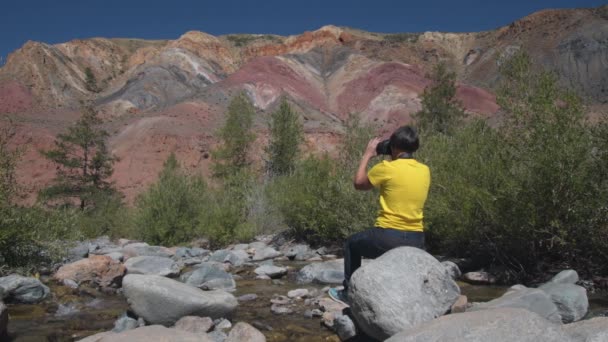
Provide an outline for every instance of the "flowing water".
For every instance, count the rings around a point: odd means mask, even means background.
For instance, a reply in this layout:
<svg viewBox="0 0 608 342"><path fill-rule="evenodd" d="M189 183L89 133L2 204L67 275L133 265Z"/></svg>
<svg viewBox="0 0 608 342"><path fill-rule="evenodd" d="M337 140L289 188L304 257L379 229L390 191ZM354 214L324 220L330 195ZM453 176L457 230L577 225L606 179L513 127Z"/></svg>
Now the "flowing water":
<svg viewBox="0 0 608 342"><path fill-rule="evenodd" d="M73 341L103 331L111 330L115 320L129 308L125 299L122 295L109 295L90 288L83 287L77 290L71 289L51 283L52 298L44 303L36 305L9 305L10 320L8 328L11 341L50 341ZM304 288L320 292L324 286L313 284L297 284L292 275L280 281L253 280L250 273L242 272L243 279L237 281L237 289L233 294L238 297L245 294L257 294L256 300L240 302L233 321L244 321L255 325L266 337L269 342L292 341L300 342L329 341L340 341L329 329L322 327L320 318L305 318L304 311L316 308L300 302L295 308L294 313L280 316L270 312L270 300L276 295L286 295L291 289ZM477 286L459 282L463 294L467 295L470 302L483 302L499 297L506 291L507 287L489 286ZM590 309L589 318L608 312L608 295L589 294ZM289 263L292 268L299 268L303 264Z"/></svg>

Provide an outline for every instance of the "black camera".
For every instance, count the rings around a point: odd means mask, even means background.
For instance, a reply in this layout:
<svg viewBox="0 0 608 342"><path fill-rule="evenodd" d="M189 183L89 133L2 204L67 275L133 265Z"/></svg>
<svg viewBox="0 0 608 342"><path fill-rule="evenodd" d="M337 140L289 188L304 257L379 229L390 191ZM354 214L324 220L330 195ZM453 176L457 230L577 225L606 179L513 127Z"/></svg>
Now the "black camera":
<svg viewBox="0 0 608 342"><path fill-rule="evenodd" d="M378 143L376 147L376 153L379 155L392 155L392 150L390 144L390 139L386 139Z"/></svg>

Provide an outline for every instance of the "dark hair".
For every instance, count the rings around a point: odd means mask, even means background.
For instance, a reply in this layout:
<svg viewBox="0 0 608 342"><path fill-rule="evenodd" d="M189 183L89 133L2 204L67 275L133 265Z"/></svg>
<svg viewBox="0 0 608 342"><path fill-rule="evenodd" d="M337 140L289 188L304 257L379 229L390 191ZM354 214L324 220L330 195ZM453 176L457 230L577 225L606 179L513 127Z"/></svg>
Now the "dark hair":
<svg viewBox="0 0 608 342"><path fill-rule="evenodd" d="M410 153L414 153L419 147L419 140L418 135L416 129L410 126L402 126L393 133L390 138L390 144L393 149L397 149L406 152Z"/></svg>

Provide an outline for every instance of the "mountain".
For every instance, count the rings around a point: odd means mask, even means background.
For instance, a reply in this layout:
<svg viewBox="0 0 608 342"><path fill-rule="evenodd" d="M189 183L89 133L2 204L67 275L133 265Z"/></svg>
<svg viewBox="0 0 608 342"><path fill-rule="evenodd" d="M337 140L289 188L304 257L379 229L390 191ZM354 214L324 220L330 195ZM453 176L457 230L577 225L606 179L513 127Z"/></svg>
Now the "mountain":
<svg viewBox="0 0 608 342"><path fill-rule="evenodd" d="M19 178L31 195L47 184L54 174L54 166L42 159L38 151L51 146L55 136L76 119L82 101L92 101L105 119L112 150L120 159L115 168L114 180L130 201L155 178L168 154L174 151L186 167L207 172L210 161L207 153L216 145L215 133L223 122L223 116L231 98L239 92L245 91L257 108L256 127L257 137L253 155L259 156L267 139L266 120L281 96L286 96L302 115L306 134L306 149L333 152L343 130L343 122L350 112L360 113L364 121L375 124L380 134L385 134L400 125L410 121L411 114L420 109L420 95L429 82L426 76L436 63L444 62L459 75L458 97L471 114L490 118L499 111L493 92L499 78L498 69L502 61L519 49L527 51L534 61L557 73L561 82L583 94L593 111L602 111L608 104L608 5L595 9L549 10L538 12L496 30L476 33L443 33L439 32L384 34L331 26L293 36L235 34L218 37L195 31L188 32L175 40L157 40L91 38L52 45L31 41L10 55L0 71L0 115L11 117L17 126L16 144L24 144L25 151L19 167Z"/></svg>

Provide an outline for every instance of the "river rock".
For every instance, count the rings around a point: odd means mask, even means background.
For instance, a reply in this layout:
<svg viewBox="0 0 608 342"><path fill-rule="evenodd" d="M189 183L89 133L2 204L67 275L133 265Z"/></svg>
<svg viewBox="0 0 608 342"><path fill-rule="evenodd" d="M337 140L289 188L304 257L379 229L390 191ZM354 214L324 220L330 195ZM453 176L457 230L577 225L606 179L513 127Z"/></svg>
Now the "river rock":
<svg viewBox="0 0 608 342"><path fill-rule="evenodd" d="M206 335L214 342L224 342L227 338L228 336L223 331L219 330L215 330L211 332Z"/></svg>
<svg viewBox="0 0 608 342"><path fill-rule="evenodd" d="M249 250L253 250L253 252L264 249L264 248L268 247L266 243L259 241L254 241L249 244L247 249Z"/></svg>
<svg viewBox="0 0 608 342"><path fill-rule="evenodd" d="M49 288L40 282L37 278L25 277L14 274L0 278L0 291L1 299L6 299L6 301L29 304L35 304L40 302L47 298L50 294Z"/></svg>
<svg viewBox="0 0 608 342"><path fill-rule="evenodd" d="M135 244L130 244L123 247L122 252L125 256L125 258L129 258L141 256L151 256L169 258L173 256L175 253L168 248L161 246L149 246L144 243L133 243Z"/></svg>
<svg viewBox="0 0 608 342"><path fill-rule="evenodd" d="M195 248L181 247L177 248L173 257L176 259L181 259L200 258L204 257L210 254L210 251L206 250L207 249L197 248Z"/></svg>
<svg viewBox="0 0 608 342"><path fill-rule="evenodd" d="M596 317L594 318L564 325L563 330L571 337L574 342L601 342L608 341L608 317Z"/></svg>
<svg viewBox="0 0 608 342"><path fill-rule="evenodd" d="M120 286L123 277L127 269L120 262L113 259L109 256L103 255L91 255L90 257L68 264L61 266L55 274L54 278L61 282L68 280L72 280L79 284L87 282L103 287Z"/></svg>
<svg viewBox="0 0 608 342"><path fill-rule="evenodd" d="M244 322L238 322L232 329L228 335L226 342L245 342L243 341L252 342L265 342L266 340L265 336L259 331L255 328L249 324Z"/></svg>
<svg viewBox="0 0 608 342"><path fill-rule="evenodd" d="M306 289L295 289L288 292L287 295L290 298L301 298L305 297L309 295L309 291Z"/></svg>
<svg viewBox="0 0 608 342"><path fill-rule="evenodd" d="M231 248L235 251L237 250L241 250L245 251L249 248L249 244L237 244Z"/></svg>
<svg viewBox="0 0 608 342"><path fill-rule="evenodd" d="M550 282L543 285L539 288L548 294L553 302L557 306L563 323L569 323L578 321L586 315L589 305L586 289L580 286L569 283Z"/></svg>
<svg viewBox="0 0 608 342"><path fill-rule="evenodd" d="M273 314L280 315L292 314L293 312L293 308L292 310L289 306L278 304L272 304L271 307L271 311Z"/></svg>
<svg viewBox="0 0 608 342"><path fill-rule="evenodd" d="M552 324L536 314L527 310L512 308L499 308L476 312L469 312L443 316L439 318L405 330L389 338L385 342L416 342L439 341L462 342L515 342L566 342L571 341L558 325Z"/></svg>
<svg viewBox="0 0 608 342"><path fill-rule="evenodd" d="M302 268L297 274L296 281L300 283L309 283L313 282L325 284L341 284L344 279L344 260L342 259L333 260L324 262L318 262L312 263Z"/></svg>
<svg viewBox="0 0 608 342"><path fill-rule="evenodd" d="M252 258L253 261L260 261L264 260L271 259L281 256L282 254L271 247L266 247L262 249L256 249L254 254Z"/></svg>
<svg viewBox="0 0 608 342"><path fill-rule="evenodd" d="M304 244L299 244L290 247L285 250L284 255L292 260L304 261L316 256L318 255L315 251L311 250L309 246Z"/></svg>
<svg viewBox="0 0 608 342"><path fill-rule="evenodd" d="M566 270L562 271L553 277L549 282L555 283L568 284L575 284L579 281L579 277L576 271L571 269Z"/></svg>
<svg viewBox="0 0 608 342"><path fill-rule="evenodd" d="M7 327L9 319L8 309L6 305L1 301L0 302L0 340L4 340L6 336L7 332Z"/></svg>
<svg viewBox="0 0 608 342"><path fill-rule="evenodd" d="M135 319L130 317L125 314L124 313L121 317L114 322L114 327L111 331L115 333L120 333L129 330L135 329L139 327L139 322Z"/></svg>
<svg viewBox="0 0 608 342"><path fill-rule="evenodd" d="M132 309L139 317L143 317L148 322L154 324L161 324L167 326L172 325L183 316L196 316L217 318L230 316L236 308L238 303L234 296L224 291L219 290L211 291L204 291L171 279L154 275L133 275L129 274L123 280L123 291Z"/></svg>
<svg viewBox="0 0 608 342"><path fill-rule="evenodd" d="M482 285L491 285L495 284L497 280L495 276L487 272L481 271L475 272L468 272L462 275L462 279L466 282L471 284Z"/></svg>
<svg viewBox="0 0 608 342"><path fill-rule="evenodd" d="M211 265L205 265L201 267L180 276L180 280L186 284L206 290L216 290L220 289L228 291L232 291L236 289L236 284L231 274L228 273Z"/></svg>
<svg viewBox="0 0 608 342"><path fill-rule="evenodd" d="M249 255L246 251L242 250L237 250L233 251L230 251L226 256L223 261L231 264L236 267L241 266L250 261L250 257Z"/></svg>
<svg viewBox="0 0 608 342"><path fill-rule="evenodd" d="M452 279L457 280L461 277L462 274L457 264L451 261L444 261L440 263L446 268L446 270Z"/></svg>
<svg viewBox="0 0 608 342"><path fill-rule="evenodd" d="M189 332L197 334L204 334L208 332L213 326L213 321L211 318L207 317L190 316L186 316L178 320L175 324L175 329Z"/></svg>
<svg viewBox="0 0 608 342"><path fill-rule="evenodd" d="M553 323L561 323L561 316L558 309L549 296L542 290L534 288L527 288L514 291L509 291L500 297L484 303L478 303L467 310L470 311L475 311L500 308L518 308L527 310L535 313Z"/></svg>
<svg viewBox="0 0 608 342"><path fill-rule="evenodd" d="M128 274L137 274L152 275L167 276L169 277L178 275L180 271L179 265L170 258L155 256L136 256L128 259L124 264Z"/></svg>
<svg viewBox="0 0 608 342"><path fill-rule="evenodd" d="M83 241L85 242L77 242L75 245L68 249L67 255L67 259L70 261L77 261L88 257L89 253L89 242Z"/></svg>
<svg viewBox="0 0 608 342"><path fill-rule="evenodd" d="M460 289L439 261L423 250L412 247L400 247L389 251L355 271L351 279L348 294L352 313L360 328L368 335L377 339L383 340L403 330L434 319L446 313L458 298L460 294Z"/></svg>
<svg viewBox="0 0 608 342"><path fill-rule="evenodd" d="M346 341L356 336L356 330L355 325L349 316L345 315L340 315L335 318L333 324L333 328L336 333L339 337L341 341Z"/></svg>
<svg viewBox="0 0 608 342"><path fill-rule="evenodd" d="M213 340L205 334L196 334L176 329L169 328L159 325L151 325L119 333L103 333L91 336L79 342L148 342L152 341L175 342L213 342Z"/></svg>
<svg viewBox="0 0 608 342"><path fill-rule="evenodd" d="M241 301L243 302L256 300L258 298L257 294L245 294L240 296L236 299L239 301Z"/></svg>
<svg viewBox="0 0 608 342"><path fill-rule="evenodd" d="M287 268L271 265L262 265L254 270L254 271L257 275L261 276L265 275L271 278L279 278L287 274Z"/></svg>

